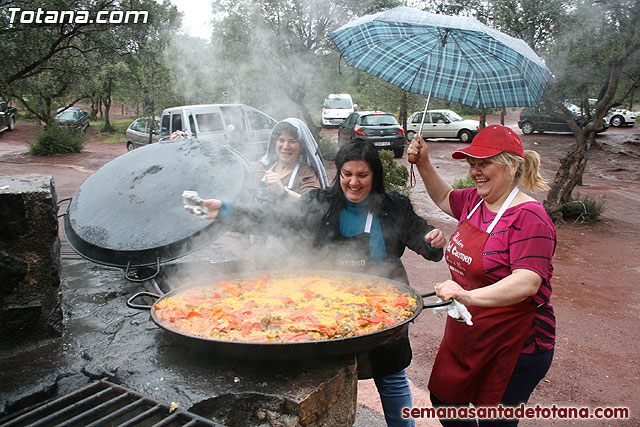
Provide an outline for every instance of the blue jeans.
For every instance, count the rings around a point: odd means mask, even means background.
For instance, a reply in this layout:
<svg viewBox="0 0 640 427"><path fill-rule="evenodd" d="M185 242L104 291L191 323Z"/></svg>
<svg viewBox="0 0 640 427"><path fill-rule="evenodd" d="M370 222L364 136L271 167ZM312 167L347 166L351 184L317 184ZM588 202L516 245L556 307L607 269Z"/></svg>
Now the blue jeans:
<svg viewBox="0 0 640 427"><path fill-rule="evenodd" d="M402 408L412 408L412 400L410 386L404 369L396 373L379 377L374 377L374 381L378 390L383 408L386 422L389 427L411 427L415 426L415 422L414 418L402 419Z"/></svg>

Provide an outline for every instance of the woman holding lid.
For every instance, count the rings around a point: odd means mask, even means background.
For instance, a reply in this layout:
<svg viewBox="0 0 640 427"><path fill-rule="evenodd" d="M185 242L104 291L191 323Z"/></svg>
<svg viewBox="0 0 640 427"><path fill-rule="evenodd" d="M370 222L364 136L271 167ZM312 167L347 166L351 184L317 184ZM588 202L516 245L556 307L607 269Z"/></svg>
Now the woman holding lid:
<svg viewBox="0 0 640 427"><path fill-rule="evenodd" d="M436 229L416 214L409 199L397 193L385 191L382 163L376 150L369 142L358 141L341 146L335 160L337 174L331 188L311 190L294 203L265 206L261 209L252 209L214 199L198 201L198 205L206 207L208 218L227 222L234 231L252 232L256 230L287 237L287 241L294 247L285 261L294 260L305 252L305 245L313 257L313 269L320 269L323 264L330 268L381 276L408 283L407 275L400 258L408 247L427 260L440 261L446 241L441 230ZM357 354L359 379L373 378L380 396L388 426L414 426L414 419L402 419L402 409L412 406L411 393L405 370L411 361L412 355L407 328L389 341L374 348Z"/></svg>
<svg viewBox="0 0 640 427"><path fill-rule="evenodd" d="M448 317L442 342L435 360L429 383L433 407L446 406L466 407L470 402L475 406L517 406L528 401L530 394L549 369L552 360L555 338L555 316L550 300L551 293L552 259L556 245L556 231L542 204L520 190L519 185L532 191L549 188L539 173L539 156L535 151L524 150L519 136L507 127L492 125L479 132L469 147L453 152L453 159L465 159L469 165L469 175L475 184L475 188L454 190L439 176L429 158L428 146L420 136L415 137L408 148L408 155L417 156L416 165L430 197L442 211L458 220L458 225L445 250L445 260L449 266L452 278L436 285L436 293L443 300L455 299L468 307L473 321L472 327ZM442 425L478 425L475 420L443 420ZM517 420L496 420L499 425L517 425ZM479 425L493 425L485 420Z"/></svg>

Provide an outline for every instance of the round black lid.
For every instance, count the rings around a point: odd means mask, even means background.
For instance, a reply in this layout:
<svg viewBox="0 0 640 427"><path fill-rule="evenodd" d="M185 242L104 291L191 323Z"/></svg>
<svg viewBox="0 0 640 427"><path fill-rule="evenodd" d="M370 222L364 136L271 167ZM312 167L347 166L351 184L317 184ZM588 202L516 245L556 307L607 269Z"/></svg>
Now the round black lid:
<svg viewBox="0 0 640 427"><path fill-rule="evenodd" d="M64 219L63 228L68 243L80 255L96 263L121 267L147 266L172 260L185 255L211 242L225 231L223 223L199 218L184 209L181 195L184 190L197 191L202 198L215 198L228 201L245 203L251 200L254 184L250 164L241 154L226 146L211 142L187 139L150 144L124 154L106 164L86 179L74 195Z"/></svg>

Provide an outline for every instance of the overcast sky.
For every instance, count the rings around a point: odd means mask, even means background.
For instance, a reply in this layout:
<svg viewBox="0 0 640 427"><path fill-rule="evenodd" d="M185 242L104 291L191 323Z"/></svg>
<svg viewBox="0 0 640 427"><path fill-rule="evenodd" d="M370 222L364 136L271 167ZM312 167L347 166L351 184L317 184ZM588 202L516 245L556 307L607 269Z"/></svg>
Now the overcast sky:
<svg viewBox="0 0 640 427"><path fill-rule="evenodd" d="M211 0L170 0L184 15L183 18L183 28L190 36L199 37L209 40L211 35L211 26L209 21L212 19L211 4Z"/></svg>

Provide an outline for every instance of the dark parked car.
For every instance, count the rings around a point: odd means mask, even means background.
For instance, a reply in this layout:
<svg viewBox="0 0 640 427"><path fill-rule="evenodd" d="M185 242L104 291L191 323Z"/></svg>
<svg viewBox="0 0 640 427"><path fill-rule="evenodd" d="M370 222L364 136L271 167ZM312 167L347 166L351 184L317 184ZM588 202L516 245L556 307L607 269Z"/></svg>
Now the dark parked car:
<svg viewBox="0 0 640 427"><path fill-rule="evenodd" d="M135 120L127 129L125 133L127 151L130 151L141 146L148 145L149 143L149 136L151 129L151 117L143 117ZM151 142L154 143L158 142L160 138L160 121L157 117L154 122Z"/></svg>
<svg viewBox="0 0 640 427"><path fill-rule="evenodd" d="M12 131L15 127L17 112L17 108L8 106L7 102L3 101L0 101L0 132L7 130Z"/></svg>
<svg viewBox="0 0 640 427"><path fill-rule="evenodd" d="M81 131L85 131L87 127L89 127L90 118L88 113L77 107L70 107L66 109L59 111L53 119L59 124L68 126L74 129L77 129Z"/></svg>
<svg viewBox="0 0 640 427"><path fill-rule="evenodd" d="M377 149L385 149L394 151L394 156L398 158L403 156L406 141L404 130L392 113L377 111L358 111L350 114L338 127L338 139L340 143L345 143L360 139L369 142Z"/></svg>
<svg viewBox="0 0 640 427"><path fill-rule="evenodd" d="M542 132L572 132L566 120L552 116L550 113L542 108L530 107L524 107L520 114L518 125L524 134L531 134L534 132L544 133ZM579 113L580 108L572 104L565 104L572 113L577 124L581 124L582 118ZM605 121L603 130L606 130L610 125Z"/></svg>

